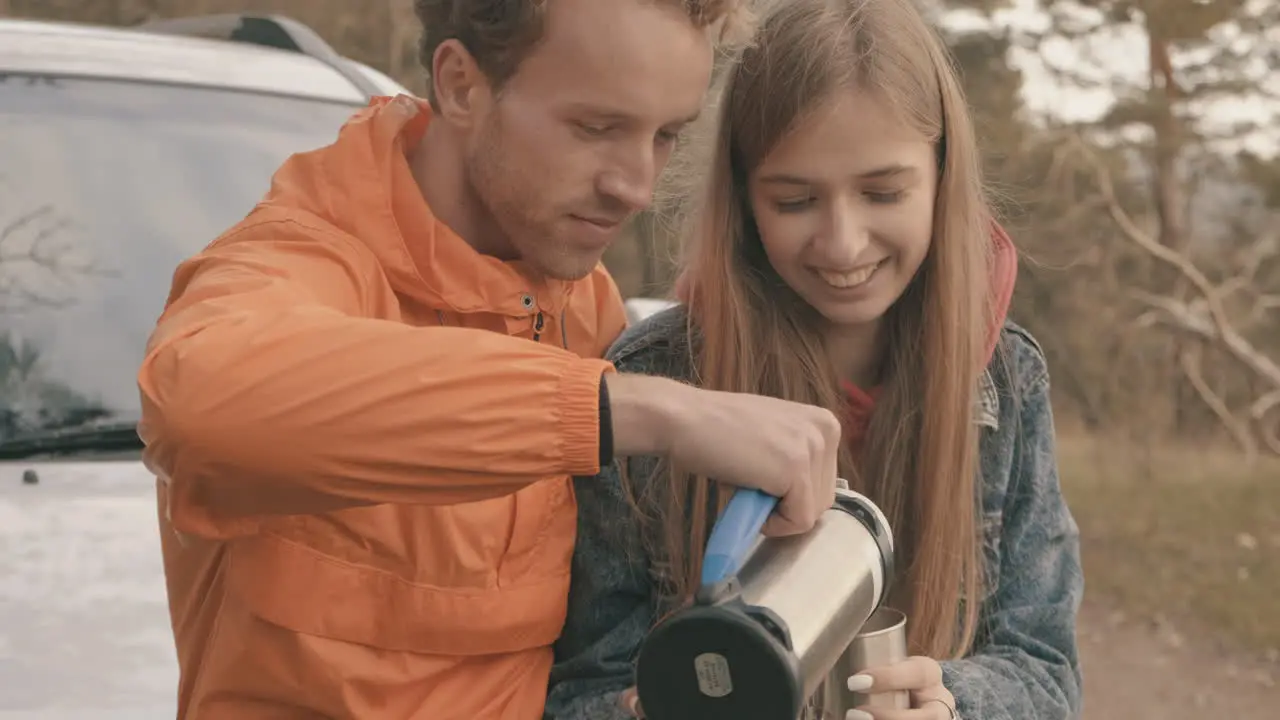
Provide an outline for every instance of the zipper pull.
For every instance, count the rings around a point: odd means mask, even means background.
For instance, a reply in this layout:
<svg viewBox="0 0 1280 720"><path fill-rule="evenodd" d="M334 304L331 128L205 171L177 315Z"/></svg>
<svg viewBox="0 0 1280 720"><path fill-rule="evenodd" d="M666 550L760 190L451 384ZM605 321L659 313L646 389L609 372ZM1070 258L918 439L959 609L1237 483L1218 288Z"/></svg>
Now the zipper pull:
<svg viewBox="0 0 1280 720"><path fill-rule="evenodd" d="M535 342L539 341L544 325L544 315L540 310L535 317L533 339Z"/></svg>

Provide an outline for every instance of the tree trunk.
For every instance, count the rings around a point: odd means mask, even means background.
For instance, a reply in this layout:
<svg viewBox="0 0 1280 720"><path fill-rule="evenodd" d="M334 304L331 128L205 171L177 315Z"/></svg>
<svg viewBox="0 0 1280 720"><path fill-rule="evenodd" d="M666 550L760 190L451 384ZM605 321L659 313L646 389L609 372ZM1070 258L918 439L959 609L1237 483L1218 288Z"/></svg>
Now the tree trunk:
<svg viewBox="0 0 1280 720"><path fill-rule="evenodd" d="M1149 96L1152 106L1152 128L1154 134L1152 192L1159 230L1158 239L1161 245L1180 252L1187 252L1187 193L1179 168L1183 145L1183 130L1175 112L1182 95L1174 75L1168 42L1148 23L1149 59ZM1181 359L1186 352L1185 339L1175 336L1170 341L1165 370L1172 396L1172 431L1181 436L1191 431L1191 414L1188 409L1195 403L1196 394L1181 369ZM1188 288L1184 279L1172 268L1157 266L1153 282L1154 286L1180 300L1184 299Z"/></svg>

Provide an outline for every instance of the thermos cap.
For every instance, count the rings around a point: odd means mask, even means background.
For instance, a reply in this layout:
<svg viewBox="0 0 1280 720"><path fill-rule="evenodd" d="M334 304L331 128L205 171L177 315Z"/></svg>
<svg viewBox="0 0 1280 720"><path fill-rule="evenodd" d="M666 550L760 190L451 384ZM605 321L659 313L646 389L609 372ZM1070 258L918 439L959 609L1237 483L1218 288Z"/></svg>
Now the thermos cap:
<svg viewBox="0 0 1280 720"><path fill-rule="evenodd" d="M753 617L742 605L734 603L714 606L694 606L668 617L651 631L641 649L636 668L637 690L647 720L742 720L793 720L799 715L804 698L796 660L781 640L768 630L769 619Z"/></svg>

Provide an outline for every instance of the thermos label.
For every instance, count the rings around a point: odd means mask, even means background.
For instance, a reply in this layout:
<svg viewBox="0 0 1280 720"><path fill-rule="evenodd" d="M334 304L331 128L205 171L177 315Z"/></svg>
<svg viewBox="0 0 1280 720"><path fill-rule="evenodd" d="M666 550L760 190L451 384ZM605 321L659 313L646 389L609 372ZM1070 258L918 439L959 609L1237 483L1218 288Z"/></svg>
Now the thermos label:
<svg viewBox="0 0 1280 720"><path fill-rule="evenodd" d="M695 657L694 662L699 688L702 694L711 697L723 697L729 695L733 689L728 661L725 657L716 653L704 653Z"/></svg>

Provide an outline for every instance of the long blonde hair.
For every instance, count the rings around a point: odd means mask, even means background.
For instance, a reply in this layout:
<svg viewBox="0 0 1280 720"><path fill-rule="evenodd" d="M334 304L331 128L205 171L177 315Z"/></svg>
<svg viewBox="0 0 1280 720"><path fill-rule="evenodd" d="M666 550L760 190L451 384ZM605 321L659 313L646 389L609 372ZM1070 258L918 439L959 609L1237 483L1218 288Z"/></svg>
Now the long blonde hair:
<svg viewBox="0 0 1280 720"><path fill-rule="evenodd" d="M883 385L858 458L843 452L839 472L883 508L896 535L899 569L892 603L908 613L910 651L940 658L963 656L973 641L982 584L977 514L977 430L971 418L988 332L994 320L987 287L990 221L971 120L946 48L910 0L786 0L765 16L756 39L727 74L709 175L693 216L686 265L696 384L710 389L751 392L824 406L840 415L848 411L848 399L827 356L817 314L782 282L765 257L748 201L747 178L788 131L838 89L856 87L875 93L936 145L940 171L931 248L914 281L887 314ZM664 571L667 599L684 602L696 591L705 536L728 495L713 483L662 463L639 505L654 509L651 553Z"/></svg>

